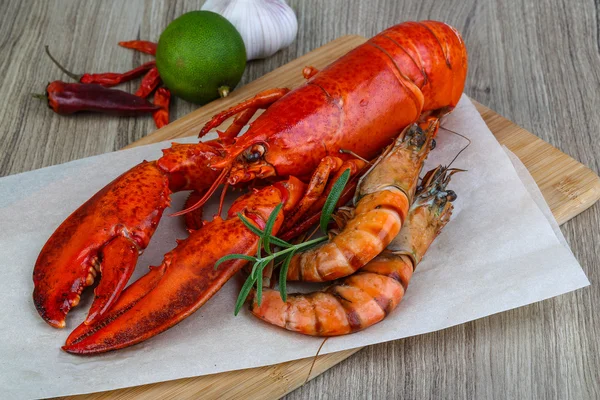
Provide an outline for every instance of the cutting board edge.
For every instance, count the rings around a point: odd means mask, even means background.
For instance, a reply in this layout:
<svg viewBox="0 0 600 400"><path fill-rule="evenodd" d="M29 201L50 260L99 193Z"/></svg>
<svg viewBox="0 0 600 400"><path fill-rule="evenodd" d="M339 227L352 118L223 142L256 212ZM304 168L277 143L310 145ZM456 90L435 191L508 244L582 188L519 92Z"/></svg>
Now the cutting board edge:
<svg viewBox="0 0 600 400"><path fill-rule="evenodd" d="M571 203L566 203L552 204L552 211L559 225L561 225L569 221L591 207L600 200L600 177L597 173L587 166L531 132L479 102L475 99L468 97L475 106L481 115L484 121L492 133L497 136L494 132L494 125L490 122L495 119L508 126L518 127L522 131L519 135L527 135L531 137L531 141L537 145L543 147L546 152L551 151L575 165L571 168L577 168L579 174L584 176L587 183L586 187L576 194L568 193L567 195L573 195L568 199L571 201L579 201L581 206L575 206ZM551 199L548 198L548 194L549 188L543 187L539 179L535 179L534 173L531 170L531 166L527 166L540 190L550 207ZM522 157L519 156L521 152L512 150L507 144L501 143L499 138L497 138L501 144L511 150L523 162ZM552 190L561 191L555 184ZM553 177L548 175L547 178Z"/></svg>

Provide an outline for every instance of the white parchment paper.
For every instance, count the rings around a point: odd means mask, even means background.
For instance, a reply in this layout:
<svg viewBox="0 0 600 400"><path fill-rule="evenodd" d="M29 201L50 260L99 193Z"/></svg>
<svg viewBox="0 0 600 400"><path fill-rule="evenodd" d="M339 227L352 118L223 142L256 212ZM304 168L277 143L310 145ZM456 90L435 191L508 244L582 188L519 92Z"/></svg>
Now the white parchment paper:
<svg viewBox="0 0 600 400"><path fill-rule="evenodd" d="M233 279L199 311L170 330L134 347L98 356L83 357L66 354L59 349L70 332L81 322L91 303L89 293L69 316L65 330L50 328L38 315L31 300L33 264L43 244L62 220L100 188L124 171L144 159L156 159L168 142L93 157L0 179L0 327L0 387L8 398L45 397L92 392L278 363L314 355L323 340L284 331L262 323L244 311L234 318L233 311L240 280ZM442 125L471 138L472 144L453 165L469 171L454 176L450 187L458 194L453 217L418 267L403 302L386 320L362 332L328 340L321 352L326 353L397 339L438 330L565 293L589 285L588 280L567 246L532 179L517 158L506 153L493 136L468 98L464 97L457 108ZM146 272L147 265L159 265L163 254L175 245L175 238L186 237L180 219L165 217L138 265L134 279ZM465 140L441 129L437 146L427 162L427 167L449 162L465 144ZM179 194L173 203L174 208L180 208L183 197Z"/></svg>

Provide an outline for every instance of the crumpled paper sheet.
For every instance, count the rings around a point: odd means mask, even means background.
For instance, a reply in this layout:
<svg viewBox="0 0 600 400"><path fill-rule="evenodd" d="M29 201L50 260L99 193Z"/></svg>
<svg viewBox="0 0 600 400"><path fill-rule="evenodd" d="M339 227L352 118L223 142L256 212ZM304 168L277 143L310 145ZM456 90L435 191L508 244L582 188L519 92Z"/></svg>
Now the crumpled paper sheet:
<svg viewBox="0 0 600 400"><path fill-rule="evenodd" d="M90 292L69 315L65 330L52 329L38 316L32 301L32 269L40 248L61 221L99 189L121 173L144 159L155 159L160 156L160 149L169 146L167 142L84 159L0 179L0 292L2 296L0 319L0 386L8 398L45 397L93 392L220 372L261 366L314 356L322 340L274 328L254 318L246 310L234 318L233 311L241 279L233 279L199 311L168 331L141 344L122 350L92 357L74 356L59 350L70 331L83 320L91 302ZM464 97L442 126L470 137L472 143L452 165L469 171L454 176L450 187L458 194L453 217L418 267L405 297L397 309L382 322L362 332L328 340L320 353L333 352L435 331L562 294L589 285L588 279L570 251L531 177L516 157L506 153L493 136L468 98ZM186 236L180 219L164 217L149 247L141 258L134 279L146 272L147 265L159 265L163 254L175 245L175 239ZM440 129L437 147L430 156L426 168L449 162L466 143L465 139ZM184 198L182 194L175 196L174 208L179 209ZM181 141L194 142L194 137Z"/></svg>

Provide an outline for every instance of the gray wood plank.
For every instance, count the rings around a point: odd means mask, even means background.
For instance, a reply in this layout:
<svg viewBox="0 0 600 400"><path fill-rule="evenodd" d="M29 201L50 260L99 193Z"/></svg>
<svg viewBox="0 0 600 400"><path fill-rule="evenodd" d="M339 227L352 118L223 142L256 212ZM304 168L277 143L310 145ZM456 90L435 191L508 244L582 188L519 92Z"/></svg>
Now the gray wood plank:
<svg viewBox="0 0 600 400"><path fill-rule="evenodd" d="M243 78L242 85L343 34L371 35L400 21L416 19L440 19L452 24L462 32L471 56L466 93L543 138L598 172L600 148L600 19L599 0L478 1L474 0L335 1L299 0L290 2L299 16L299 37L290 47L265 60L250 62ZM599 303L600 206L596 205L561 228L593 285L587 289L434 333L369 347L288 395L288 399L305 398L528 398L600 398L600 318L595 308ZM200 8L202 1L132 1L122 2L2 0L0 8L0 177L118 149L154 131L151 117L121 118L89 115L73 117L57 116L29 94L43 91L46 82L65 78L47 59L42 48L47 43L56 57L75 72L126 70L151 58L116 46L117 41L138 38L156 40L169 21L184 12ZM196 107L176 99L172 107L173 117L181 117ZM133 92L135 83L122 86Z"/></svg>

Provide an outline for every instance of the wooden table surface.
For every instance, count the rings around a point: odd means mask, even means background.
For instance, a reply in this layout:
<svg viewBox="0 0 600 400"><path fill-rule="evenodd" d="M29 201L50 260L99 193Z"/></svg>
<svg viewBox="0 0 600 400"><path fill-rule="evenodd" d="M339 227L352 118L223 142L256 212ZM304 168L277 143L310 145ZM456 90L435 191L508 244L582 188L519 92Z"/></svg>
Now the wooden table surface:
<svg viewBox="0 0 600 400"><path fill-rule="evenodd" d="M600 168L600 2L592 0L479 1L475 0L331 1L301 0L290 2L299 18L298 38L291 46L266 60L250 62L244 75L242 85L343 34L359 34L369 37L389 26L405 20L438 19L456 26L463 34L470 56L466 93L549 142L597 172ZM561 228L593 286L566 295L434 333L368 347L290 394L288 398L453 398L600 398L600 287L600 208L597 204ZM47 81L67 78L49 62L42 49L45 44L73 71L124 71L151 58L117 47L117 41L137 38L155 40L170 21L184 12L201 8L202 1L133 1L121 2L1 0L0 11L0 177L123 148L154 130L151 117L123 118L87 115L74 118L57 116L29 94L42 92ZM176 99L171 110L176 119L195 109L194 105ZM135 91L135 83L125 85L124 90Z"/></svg>

